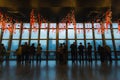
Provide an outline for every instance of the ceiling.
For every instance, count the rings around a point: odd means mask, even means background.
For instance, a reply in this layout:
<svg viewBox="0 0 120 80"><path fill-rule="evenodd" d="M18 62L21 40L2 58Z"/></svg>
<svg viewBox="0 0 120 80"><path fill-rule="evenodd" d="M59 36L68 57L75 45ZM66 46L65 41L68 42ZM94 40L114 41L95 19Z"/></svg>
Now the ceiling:
<svg viewBox="0 0 120 80"><path fill-rule="evenodd" d="M13 17L23 21L25 22L29 22L30 13L33 8L35 11L35 13L37 13L39 12L47 21L52 22L60 22L62 19L63 18L72 10L76 11L75 12L76 21L79 22L91 21L92 20L97 16L101 16L107 9L111 8L113 13L113 17L112 20L114 21L120 18L120 0L0 0L0 11L1 11L8 14L8 15L13 16Z"/></svg>

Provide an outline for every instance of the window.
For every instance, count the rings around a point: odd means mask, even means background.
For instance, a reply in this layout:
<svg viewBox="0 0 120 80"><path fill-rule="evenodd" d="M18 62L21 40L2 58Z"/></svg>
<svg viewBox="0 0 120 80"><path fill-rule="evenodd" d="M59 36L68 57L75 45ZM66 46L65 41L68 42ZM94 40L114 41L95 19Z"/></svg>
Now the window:
<svg viewBox="0 0 120 80"><path fill-rule="evenodd" d="M5 48L8 49L8 40L2 40L2 44L4 44Z"/></svg>
<svg viewBox="0 0 120 80"><path fill-rule="evenodd" d="M113 29L114 37L116 39L120 39L120 31L119 33L118 29Z"/></svg>
<svg viewBox="0 0 120 80"><path fill-rule="evenodd" d="M68 38L70 39L74 39L75 38L74 29L68 29Z"/></svg>
<svg viewBox="0 0 120 80"><path fill-rule="evenodd" d="M9 39L10 35L10 32L7 30L5 30L3 34L3 39Z"/></svg>
<svg viewBox="0 0 120 80"><path fill-rule="evenodd" d="M11 51L16 51L14 50L18 49L19 41L20 40L12 40Z"/></svg>
<svg viewBox="0 0 120 80"><path fill-rule="evenodd" d="M106 40L106 45L107 45L111 48L112 52L114 48L113 49L113 45L112 40Z"/></svg>
<svg viewBox="0 0 120 80"><path fill-rule="evenodd" d="M102 34L97 31L99 30L95 29L94 28L95 39L102 39Z"/></svg>
<svg viewBox="0 0 120 80"><path fill-rule="evenodd" d="M22 40L21 43L23 46L25 43L26 41L28 44L28 40Z"/></svg>
<svg viewBox="0 0 120 80"><path fill-rule="evenodd" d="M120 40L115 40L115 44L117 52L118 51L120 51Z"/></svg>
<svg viewBox="0 0 120 80"><path fill-rule="evenodd" d="M49 38L52 39L56 39L56 29L50 29L49 32Z"/></svg>
<svg viewBox="0 0 120 80"><path fill-rule="evenodd" d="M48 23L41 23L41 28L46 28L47 30L48 27Z"/></svg>
<svg viewBox="0 0 120 80"><path fill-rule="evenodd" d="M23 23L23 27L24 29L29 28L30 28L30 23Z"/></svg>
<svg viewBox="0 0 120 80"><path fill-rule="evenodd" d="M86 31L86 39L93 39L92 29L86 29L85 33Z"/></svg>
<svg viewBox="0 0 120 80"><path fill-rule="evenodd" d="M84 39L84 33L83 29L77 29L77 38L80 39Z"/></svg>
<svg viewBox="0 0 120 80"><path fill-rule="evenodd" d="M13 32L13 39L19 39L20 37L20 31L21 30L17 29L16 29L14 34Z"/></svg>
<svg viewBox="0 0 120 80"><path fill-rule="evenodd" d="M56 40L49 40L49 45L48 50L53 51L57 50L56 49Z"/></svg>
<svg viewBox="0 0 120 80"><path fill-rule="evenodd" d="M112 23L112 28L118 28L118 23Z"/></svg>
<svg viewBox="0 0 120 80"><path fill-rule="evenodd" d="M40 43L43 51L45 51L47 46L47 40L40 40Z"/></svg>
<svg viewBox="0 0 120 80"><path fill-rule="evenodd" d="M41 29L40 36L41 39L46 39L47 37L47 29Z"/></svg>
<svg viewBox="0 0 120 80"><path fill-rule="evenodd" d="M58 44L59 46L62 42L62 44L67 42L65 41L67 40L59 40L59 44Z"/></svg>
<svg viewBox="0 0 120 80"><path fill-rule="evenodd" d="M24 29L22 32L22 39L29 39L29 29Z"/></svg>
<svg viewBox="0 0 120 80"><path fill-rule="evenodd" d="M103 46L102 40L95 40L96 46L96 50L98 50L98 46L100 45Z"/></svg>
<svg viewBox="0 0 120 80"><path fill-rule="evenodd" d="M59 32L59 39L65 39L66 37L66 30L61 30L63 31Z"/></svg>
<svg viewBox="0 0 120 80"><path fill-rule="evenodd" d="M84 40L77 40L77 46L81 45L79 44L82 43L82 45L86 46L84 44Z"/></svg>
<svg viewBox="0 0 120 80"><path fill-rule="evenodd" d="M56 23L50 23L50 28L56 28Z"/></svg>
<svg viewBox="0 0 120 80"><path fill-rule="evenodd" d="M107 39L111 39L111 30L109 29L105 31L105 38Z"/></svg>
<svg viewBox="0 0 120 80"><path fill-rule="evenodd" d="M31 35L31 39L38 39L38 28L35 32L32 28Z"/></svg>

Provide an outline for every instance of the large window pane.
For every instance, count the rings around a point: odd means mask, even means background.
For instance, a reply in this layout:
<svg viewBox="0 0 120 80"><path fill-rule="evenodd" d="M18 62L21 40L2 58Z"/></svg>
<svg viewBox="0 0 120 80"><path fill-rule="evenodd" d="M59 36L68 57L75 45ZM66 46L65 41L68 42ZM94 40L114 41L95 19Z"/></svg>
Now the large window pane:
<svg viewBox="0 0 120 80"><path fill-rule="evenodd" d="M111 39L111 30L109 29L105 31L105 38L107 39Z"/></svg>
<svg viewBox="0 0 120 80"><path fill-rule="evenodd" d="M112 23L112 28L118 28L118 23Z"/></svg>
<svg viewBox="0 0 120 80"><path fill-rule="evenodd" d="M86 40L86 47L88 47L88 43L90 43L92 46L92 50L94 50L94 44L93 40Z"/></svg>
<svg viewBox="0 0 120 80"><path fill-rule="evenodd" d="M38 30L34 31L33 28L31 34L31 39L37 39L38 37Z"/></svg>
<svg viewBox="0 0 120 80"><path fill-rule="evenodd" d="M43 51L45 51L46 50L47 40L40 40L41 46Z"/></svg>
<svg viewBox="0 0 120 80"><path fill-rule="evenodd" d="M74 44L72 43L76 41L74 40L68 40L68 50L70 51L71 50L70 46L72 45L70 44Z"/></svg>
<svg viewBox="0 0 120 80"><path fill-rule="evenodd" d="M49 34L49 38L52 39L56 39L56 29L50 29Z"/></svg>
<svg viewBox="0 0 120 80"><path fill-rule="evenodd" d="M74 39L75 38L74 29L68 29L68 38L70 39Z"/></svg>
<svg viewBox="0 0 120 80"><path fill-rule="evenodd" d="M90 23L85 23L85 28L92 28L92 24Z"/></svg>
<svg viewBox="0 0 120 80"><path fill-rule="evenodd" d="M63 30L59 32L59 39L65 39L66 37L66 30Z"/></svg>
<svg viewBox="0 0 120 80"><path fill-rule="evenodd" d="M49 45L48 50L52 51L56 50L56 40L49 40Z"/></svg>
<svg viewBox="0 0 120 80"><path fill-rule="evenodd" d="M13 32L13 39L17 39L20 38L20 29L16 29L15 32L14 34Z"/></svg>
<svg viewBox="0 0 120 80"><path fill-rule="evenodd" d="M120 31L119 33L118 29L113 29L114 37L116 39L120 39Z"/></svg>
<svg viewBox="0 0 120 80"><path fill-rule="evenodd" d="M93 39L92 29L86 29L85 33L86 31L86 39Z"/></svg>
<svg viewBox="0 0 120 80"><path fill-rule="evenodd" d="M94 30L95 39L102 39L102 34L97 31L99 30L95 29Z"/></svg>
<svg viewBox="0 0 120 80"><path fill-rule="evenodd" d="M71 23L69 24L68 22L68 28L74 28L74 27L73 23Z"/></svg>
<svg viewBox="0 0 120 80"><path fill-rule="evenodd" d="M62 42L62 44L67 42L65 41L67 40L59 40L59 46Z"/></svg>
<svg viewBox="0 0 120 80"><path fill-rule="evenodd" d="M50 28L56 28L56 23L50 23Z"/></svg>
<svg viewBox="0 0 120 80"><path fill-rule="evenodd" d="M28 39L29 37L29 29L24 29L22 33L22 39Z"/></svg>
<svg viewBox="0 0 120 80"><path fill-rule="evenodd" d="M19 40L12 40L11 51L16 51L14 50L18 49Z"/></svg>
<svg viewBox="0 0 120 80"><path fill-rule="evenodd" d="M83 23L76 23L76 28L83 28Z"/></svg>
<svg viewBox="0 0 120 80"><path fill-rule="evenodd" d="M115 40L115 44L117 52L118 51L120 51L120 40Z"/></svg>
<svg viewBox="0 0 120 80"><path fill-rule="evenodd" d="M81 42L83 46L84 44L84 40L77 40L77 46L81 45L80 44Z"/></svg>
<svg viewBox="0 0 120 80"><path fill-rule="evenodd" d="M84 39L84 34L83 29L77 29L77 39Z"/></svg>
<svg viewBox="0 0 120 80"><path fill-rule="evenodd" d="M5 30L3 34L3 39L9 39L10 35L10 32L7 30Z"/></svg>
<svg viewBox="0 0 120 80"><path fill-rule="evenodd" d="M103 46L102 40L95 40L96 46L97 51L98 49L99 44L100 45Z"/></svg>
<svg viewBox="0 0 120 80"><path fill-rule="evenodd" d="M46 39L47 37L47 30L45 29L41 29L40 36L40 38L42 38Z"/></svg>
<svg viewBox="0 0 120 80"><path fill-rule="evenodd" d="M30 28L30 23L23 23L23 28Z"/></svg>
<svg viewBox="0 0 120 80"><path fill-rule="evenodd" d="M113 46L112 40L106 40L106 45L108 45L111 49L112 51L114 49Z"/></svg>
<svg viewBox="0 0 120 80"><path fill-rule="evenodd" d="M42 23L41 26L41 28L48 28L48 23Z"/></svg>
<svg viewBox="0 0 120 80"><path fill-rule="evenodd" d="M37 47L38 43L38 40L31 40L30 43L31 46L34 42L34 46Z"/></svg>
<svg viewBox="0 0 120 80"><path fill-rule="evenodd" d="M16 23L14 24L16 28L20 28L21 27L21 23Z"/></svg>
<svg viewBox="0 0 120 80"><path fill-rule="evenodd" d="M59 23L59 28L66 28L66 23Z"/></svg>
<svg viewBox="0 0 120 80"><path fill-rule="evenodd" d="M8 40L2 40L2 44L4 44L5 48L8 49Z"/></svg>
<svg viewBox="0 0 120 80"><path fill-rule="evenodd" d="M94 28L98 29L99 28L101 27L100 24L101 23L94 23Z"/></svg>

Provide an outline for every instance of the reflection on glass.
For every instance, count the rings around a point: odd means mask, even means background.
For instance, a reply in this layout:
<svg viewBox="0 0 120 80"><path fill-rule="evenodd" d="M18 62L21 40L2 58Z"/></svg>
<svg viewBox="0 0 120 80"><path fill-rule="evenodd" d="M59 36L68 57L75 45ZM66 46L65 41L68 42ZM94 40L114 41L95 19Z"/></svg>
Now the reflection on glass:
<svg viewBox="0 0 120 80"><path fill-rule="evenodd" d="M117 52L118 51L120 51L120 40L115 40L115 44Z"/></svg>
<svg viewBox="0 0 120 80"><path fill-rule="evenodd" d="M48 50L52 51L56 50L56 40L49 40L49 45Z"/></svg>
<svg viewBox="0 0 120 80"><path fill-rule="evenodd" d="M94 50L94 44L93 40L86 40L86 47L88 47L88 43L90 43L92 46L92 50Z"/></svg>
<svg viewBox="0 0 120 80"><path fill-rule="evenodd" d="M85 28L92 28L92 24L90 23L85 23Z"/></svg>
<svg viewBox="0 0 120 80"><path fill-rule="evenodd" d="M51 39L55 39L56 37L56 29L50 29L49 32L49 38Z"/></svg>
<svg viewBox="0 0 120 80"><path fill-rule="evenodd" d="M112 23L112 28L118 28L118 23Z"/></svg>
<svg viewBox="0 0 120 80"><path fill-rule="evenodd" d="M84 39L84 34L83 29L77 29L77 38L82 39Z"/></svg>
<svg viewBox="0 0 120 80"><path fill-rule="evenodd" d="M23 28L30 28L30 23L23 23Z"/></svg>
<svg viewBox="0 0 120 80"><path fill-rule="evenodd" d="M40 36L40 38L47 38L47 30L45 29L41 29Z"/></svg>
<svg viewBox="0 0 120 80"><path fill-rule="evenodd" d="M3 43L7 51L8 47L8 40L2 40L2 45Z"/></svg>
<svg viewBox="0 0 120 80"><path fill-rule="evenodd" d="M66 23L59 23L59 28L66 28Z"/></svg>
<svg viewBox="0 0 120 80"><path fill-rule="evenodd" d="M21 26L21 24L20 23L16 23L14 24L15 28L20 28Z"/></svg>
<svg viewBox="0 0 120 80"><path fill-rule="evenodd" d="M101 27L100 24L101 23L94 23L94 28L96 28L96 29Z"/></svg>
<svg viewBox="0 0 120 80"><path fill-rule="evenodd" d="M22 33L22 39L28 39L29 37L29 29L24 29Z"/></svg>
<svg viewBox="0 0 120 80"><path fill-rule="evenodd" d="M59 32L59 38L61 39L65 39L66 37L66 30L61 30L63 31Z"/></svg>
<svg viewBox="0 0 120 80"><path fill-rule="evenodd" d="M50 28L56 28L56 23L50 23Z"/></svg>
<svg viewBox="0 0 120 80"><path fill-rule="evenodd" d="M10 35L10 32L7 30L5 30L3 34L3 39L9 39Z"/></svg>
<svg viewBox="0 0 120 80"><path fill-rule="evenodd" d="M76 28L83 28L83 23L76 23Z"/></svg>
<svg viewBox="0 0 120 80"><path fill-rule="evenodd" d="M112 40L106 40L106 45L108 45L111 49L112 51L114 49L113 46Z"/></svg>
<svg viewBox="0 0 120 80"><path fill-rule="evenodd" d="M12 40L11 50L14 51L17 49L18 49L19 40Z"/></svg>
<svg viewBox="0 0 120 80"><path fill-rule="evenodd" d="M93 37L92 30L90 29L86 29L85 33L86 31L86 39L92 39Z"/></svg>
<svg viewBox="0 0 120 80"><path fill-rule="evenodd" d="M33 39L37 39L38 37L38 30L34 31L32 28L31 37Z"/></svg>
<svg viewBox="0 0 120 80"><path fill-rule="evenodd" d="M21 30L17 29L16 29L14 34L13 32L13 39L18 39L20 36L20 31Z"/></svg>
<svg viewBox="0 0 120 80"><path fill-rule="evenodd" d="M68 29L68 38L70 39L74 39L75 38L74 29Z"/></svg>
<svg viewBox="0 0 120 80"><path fill-rule="evenodd" d="M46 50L47 40L40 40L41 46L43 51L45 51Z"/></svg>
<svg viewBox="0 0 120 80"><path fill-rule="evenodd" d="M97 31L99 30L95 29L94 30L95 39L102 39L102 34Z"/></svg>
<svg viewBox="0 0 120 80"><path fill-rule="evenodd" d="M105 31L105 38L107 39L111 39L111 30L109 29Z"/></svg>
<svg viewBox="0 0 120 80"><path fill-rule="evenodd" d="M70 51L71 50L70 46L72 45L70 44L74 44L72 43L76 41L74 40L68 40L68 50Z"/></svg>
<svg viewBox="0 0 120 80"><path fill-rule="evenodd" d="M37 47L38 43L38 40L31 40L30 43L31 46L34 42L34 46Z"/></svg>
<svg viewBox="0 0 120 80"><path fill-rule="evenodd" d="M114 37L116 39L120 39L120 31L119 33L118 29L113 29Z"/></svg>
<svg viewBox="0 0 120 80"><path fill-rule="evenodd" d="M48 28L48 23L42 23L41 26L41 28Z"/></svg>
<svg viewBox="0 0 120 80"><path fill-rule="evenodd" d="M68 28L74 28L74 27L73 23L68 23Z"/></svg>

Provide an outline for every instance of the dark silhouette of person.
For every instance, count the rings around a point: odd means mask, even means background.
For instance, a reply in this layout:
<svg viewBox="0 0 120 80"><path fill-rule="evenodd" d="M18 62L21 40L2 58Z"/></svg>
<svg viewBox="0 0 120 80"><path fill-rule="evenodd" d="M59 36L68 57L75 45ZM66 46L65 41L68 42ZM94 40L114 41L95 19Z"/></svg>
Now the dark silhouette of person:
<svg viewBox="0 0 120 80"><path fill-rule="evenodd" d="M76 59L77 62L77 46L75 42L74 41L72 45L71 43L70 49L71 47L71 53L72 61L73 63Z"/></svg>
<svg viewBox="0 0 120 80"><path fill-rule="evenodd" d="M6 50L4 44L1 44L0 47L0 62L3 62L5 54L6 54Z"/></svg>
<svg viewBox="0 0 120 80"><path fill-rule="evenodd" d="M68 57L67 48L68 47L64 42L63 44L63 63L66 64L67 62Z"/></svg>
<svg viewBox="0 0 120 80"><path fill-rule="evenodd" d="M82 60L84 60L83 51L84 49L84 47L81 42L79 46L78 46L79 58L80 62Z"/></svg>
<svg viewBox="0 0 120 80"><path fill-rule="evenodd" d="M39 60L41 63L41 56L42 48L40 42L37 47L36 54L37 63Z"/></svg>
<svg viewBox="0 0 120 80"><path fill-rule="evenodd" d="M64 44L60 43L60 47L59 45L57 52L58 58L59 63L62 64L63 64L63 45Z"/></svg>
<svg viewBox="0 0 120 80"><path fill-rule="evenodd" d="M88 55L88 61L92 61L92 47L90 43L88 43L87 53Z"/></svg>
<svg viewBox="0 0 120 80"><path fill-rule="evenodd" d="M106 60L110 60L108 61L112 62L111 49L107 44L105 47L106 59Z"/></svg>
<svg viewBox="0 0 120 80"><path fill-rule="evenodd" d="M31 46L30 45L29 55L30 61L34 60L35 52L36 52L35 49L35 44L33 42Z"/></svg>

